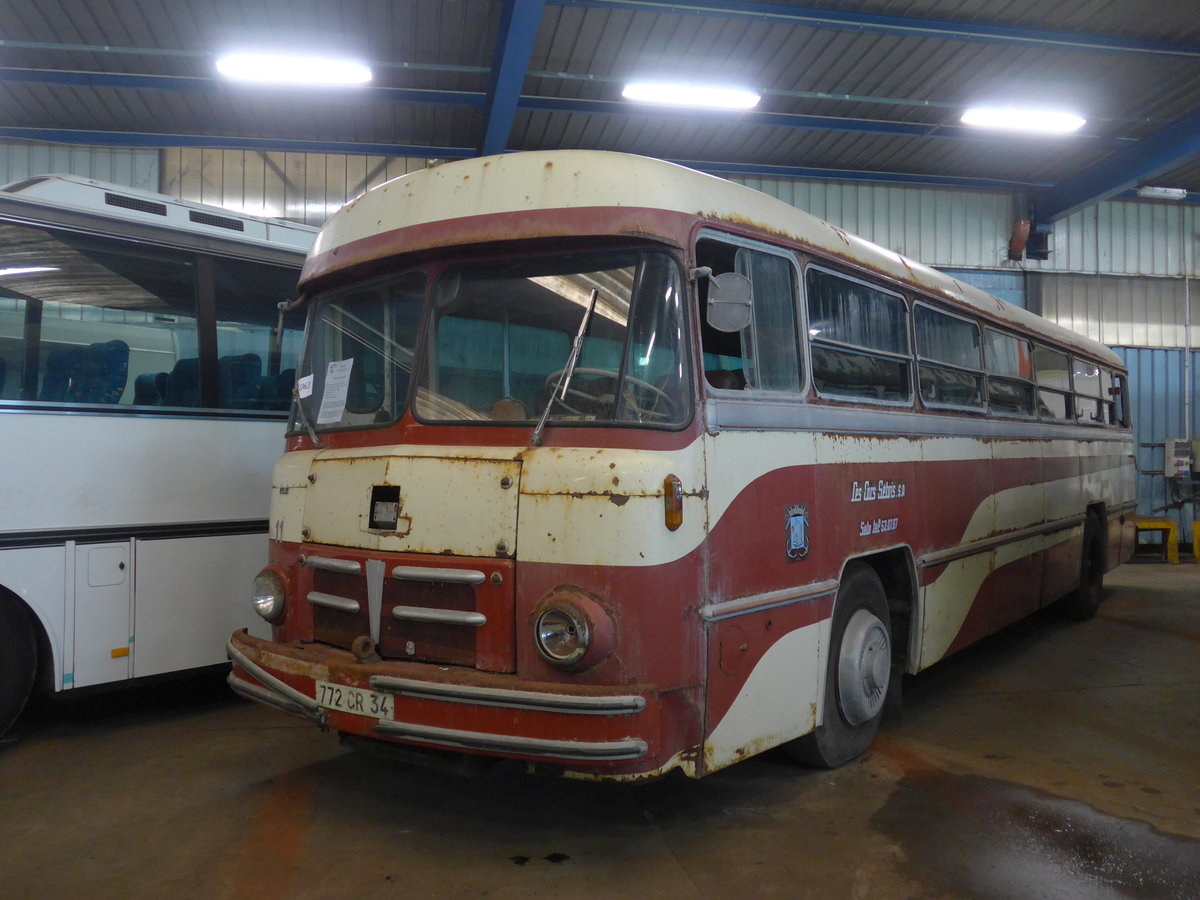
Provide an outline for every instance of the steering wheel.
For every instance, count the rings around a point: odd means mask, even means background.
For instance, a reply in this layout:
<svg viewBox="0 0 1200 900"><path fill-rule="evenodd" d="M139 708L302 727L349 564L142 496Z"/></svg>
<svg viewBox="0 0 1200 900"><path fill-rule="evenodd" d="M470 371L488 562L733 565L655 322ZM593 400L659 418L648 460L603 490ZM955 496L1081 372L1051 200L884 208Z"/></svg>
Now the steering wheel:
<svg viewBox="0 0 1200 900"><path fill-rule="evenodd" d="M650 383L627 374L624 379L624 399L634 407L639 422L649 418L663 421L675 418L677 413L676 403L667 393ZM593 393L577 388L573 377L566 393L568 397L578 397L602 408L611 407L617 398L611 393ZM614 386L619 379L619 373L613 370L577 367L572 374L608 378ZM559 383L564 371L560 369L547 376L544 387L557 394ZM573 407L563 399L555 398L555 402L570 412L580 416L590 414ZM640 402L637 392L643 392L648 402ZM665 411L659 409L660 404L665 405Z"/></svg>

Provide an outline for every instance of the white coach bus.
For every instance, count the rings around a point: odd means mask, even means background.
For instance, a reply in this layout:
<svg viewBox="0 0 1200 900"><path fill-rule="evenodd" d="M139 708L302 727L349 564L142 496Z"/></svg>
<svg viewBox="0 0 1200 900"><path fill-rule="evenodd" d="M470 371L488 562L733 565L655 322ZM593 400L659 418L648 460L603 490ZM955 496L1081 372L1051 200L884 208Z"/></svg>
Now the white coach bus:
<svg viewBox="0 0 1200 900"><path fill-rule="evenodd" d="M250 624L244 605L233 600L258 569L265 551L269 473L282 445L303 319L278 307L293 296L299 269L317 229L68 176L47 174L0 190L0 624L0 734L12 724L33 690L63 691L223 663L229 629Z"/></svg>

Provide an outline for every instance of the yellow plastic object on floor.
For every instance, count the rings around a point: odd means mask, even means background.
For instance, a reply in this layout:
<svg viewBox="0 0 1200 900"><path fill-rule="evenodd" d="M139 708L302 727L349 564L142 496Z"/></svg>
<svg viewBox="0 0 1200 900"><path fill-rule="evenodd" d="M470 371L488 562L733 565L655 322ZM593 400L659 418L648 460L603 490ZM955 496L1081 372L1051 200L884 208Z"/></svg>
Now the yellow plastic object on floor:
<svg viewBox="0 0 1200 900"><path fill-rule="evenodd" d="M1135 523L1138 534L1147 531L1156 531L1165 532L1164 539L1166 546L1166 557L1168 563L1179 564L1178 539L1178 528L1176 522L1165 518L1139 517ZM1195 556L1196 540L1194 531L1193 536L1193 552Z"/></svg>

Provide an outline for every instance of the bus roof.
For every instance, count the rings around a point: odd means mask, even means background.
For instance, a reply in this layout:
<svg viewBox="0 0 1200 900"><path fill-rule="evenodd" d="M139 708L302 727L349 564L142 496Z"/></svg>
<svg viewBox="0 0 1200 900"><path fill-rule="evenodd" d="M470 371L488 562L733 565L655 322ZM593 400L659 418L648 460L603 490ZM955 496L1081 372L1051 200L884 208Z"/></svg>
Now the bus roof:
<svg viewBox="0 0 1200 900"><path fill-rule="evenodd" d="M1023 332L1042 336L1122 368L1121 359L1104 345L938 271L850 233L787 203L742 185L662 160L606 151L562 150L526 152L456 161L401 176L369 190L331 216L315 241L301 279L359 261L355 253L333 254L349 244L400 229L461 218L538 211L615 207L683 213L718 225L722 223L823 251ZM654 221L647 217L641 234L648 235ZM447 244L444 232L435 239L438 246ZM679 235L662 235L677 244ZM405 249L420 249L406 240ZM341 258L334 264L330 253Z"/></svg>
<svg viewBox="0 0 1200 900"><path fill-rule="evenodd" d="M107 217L156 225L182 231L212 235L237 241L290 246L302 252L309 249L318 231L315 227L283 220L250 215L211 205L191 202L156 193L66 174L46 174L28 178L0 188L9 197L66 210L89 212Z"/></svg>

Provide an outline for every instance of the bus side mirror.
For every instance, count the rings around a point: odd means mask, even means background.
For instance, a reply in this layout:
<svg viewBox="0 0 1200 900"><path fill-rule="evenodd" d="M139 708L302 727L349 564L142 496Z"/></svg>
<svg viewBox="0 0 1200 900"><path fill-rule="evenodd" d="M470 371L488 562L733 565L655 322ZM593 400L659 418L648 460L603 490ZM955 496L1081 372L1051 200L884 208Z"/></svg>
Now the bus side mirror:
<svg viewBox="0 0 1200 900"><path fill-rule="evenodd" d="M751 300L752 292L751 281L747 276L733 272L727 272L716 276L709 276L707 308L706 314L708 323L712 328L722 332L739 332L747 327L751 320Z"/></svg>

